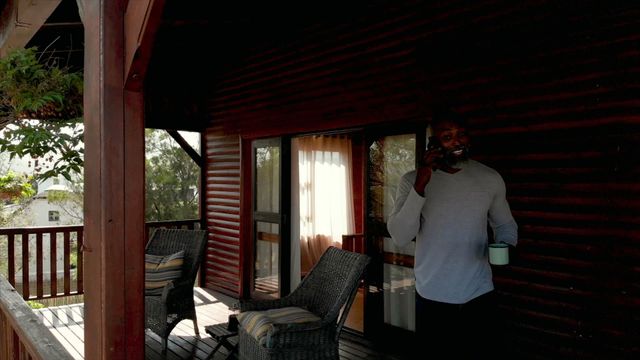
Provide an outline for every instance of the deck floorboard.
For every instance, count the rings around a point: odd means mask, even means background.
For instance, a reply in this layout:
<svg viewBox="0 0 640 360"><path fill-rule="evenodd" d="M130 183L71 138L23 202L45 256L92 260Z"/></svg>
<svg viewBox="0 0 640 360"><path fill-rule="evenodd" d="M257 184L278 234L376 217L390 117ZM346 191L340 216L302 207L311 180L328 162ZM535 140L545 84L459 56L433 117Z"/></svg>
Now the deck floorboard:
<svg viewBox="0 0 640 360"><path fill-rule="evenodd" d="M177 360L193 359L202 360L207 359L216 345L216 341L205 332L205 326L226 322L230 312L229 308L236 300L223 294L200 288L195 288L195 294L196 308L200 338L196 337L193 326L193 322L186 320L179 323L169 337L168 349L166 357L161 354L161 338L147 329L145 336L145 359L150 360L162 359ZM83 303L34 310L56 337L76 360L84 360L84 318ZM399 360L399 358L378 352L374 348L367 340L356 335L343 332L340 345L340 357L344 360L377 359ZM227 350L222 346L215 355L212 360L226 359Z"/></svg>

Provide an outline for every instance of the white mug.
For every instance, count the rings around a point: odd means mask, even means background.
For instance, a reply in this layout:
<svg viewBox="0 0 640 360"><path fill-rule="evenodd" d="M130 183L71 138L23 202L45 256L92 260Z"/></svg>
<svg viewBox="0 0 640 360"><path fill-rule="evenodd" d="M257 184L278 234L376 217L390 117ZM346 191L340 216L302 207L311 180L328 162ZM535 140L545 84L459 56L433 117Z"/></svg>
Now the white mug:
<svg viewBox="0 0 640 360"><path fill-rule="evenodd" d="M489 245L489 260L490 264L495 265L507 265L509 262L509 245L505 243L493 243Z"/></svg>

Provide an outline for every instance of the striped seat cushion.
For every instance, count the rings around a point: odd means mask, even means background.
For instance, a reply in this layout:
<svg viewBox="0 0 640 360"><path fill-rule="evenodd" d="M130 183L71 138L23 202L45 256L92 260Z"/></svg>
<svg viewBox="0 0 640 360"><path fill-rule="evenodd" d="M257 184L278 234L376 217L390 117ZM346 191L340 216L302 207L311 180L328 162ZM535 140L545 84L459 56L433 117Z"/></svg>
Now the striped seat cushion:
<svg viewBox="0 0 640 360"><path fill-rule="evenodd" d="M317 321L321 320L319 317L304 309L297 307L284 307L286 308L271 309L263 311L249 311L238 314L238 320L241 327L249 334L255 338L261 346L270 347L268 336L274 329L274 324L301 323Z"/></svg>
<svg viewBox="0 0 640 360"><path fill-rule="evenodd" d="M160 255L155 255L145 254L145 295L161 295L164 287L168 283L181 277L184 258L184 250L176 253L164 256Z"/></svg>

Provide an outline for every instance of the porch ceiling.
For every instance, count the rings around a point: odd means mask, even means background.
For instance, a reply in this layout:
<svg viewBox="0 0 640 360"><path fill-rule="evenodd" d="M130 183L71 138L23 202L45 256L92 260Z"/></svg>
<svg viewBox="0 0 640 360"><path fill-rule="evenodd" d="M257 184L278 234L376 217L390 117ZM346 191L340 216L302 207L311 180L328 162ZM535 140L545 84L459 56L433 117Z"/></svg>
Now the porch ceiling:
<svg viewBox="0 0 640 360"><path fill-rule="evenodd" d="M363 7L376 6L389 1L383 0L376 1L324 2L319 1L282 3L241 1L227 2L187 2L176 0L167 0L161 25L157 34L146 80L146 99L147 127L154 128L201 131L207 128L211 121L205 104L208 92L216 88L216 80L222 74L233 71L246 54L260 48L276 47L279 43L295 41L301 34L299 30L314 23L318 18L328 22L355 18L357 14Z"/></svg>
<svg viewBox="0 0 640 360"><path fill-rule="evenodd" d="M246 53L259 47L269 47L285 41L292 41L300 34L299 30L319 19L338 21L353 17L365 6L379 6L388 0L368 1L360 0L344 3L315 1L307 2L257 3L245 0L230 2L186 2L178 0L166 0L162 22L156 38L145 86L146 98L146 128L203 131L210 124L205 103L207 92L214 88L216 80L222 74L232 70ZM82 70L84 63L84 31L78 10L76 0L61 0L59 4L24 47L36 46L46 57L75 70ZM19 1L0 0L0 9Z"/></svg>
<svg viewBox="0 0 640 360"><path fill-rule="evenodd" d="M75 0L62 0L42 26L33 36L27 44L26 47L36 46L44 58L48 58L74 70L82 70L84 65L84 32L77 5Z"/></svg>
<svg viewBox="0 0 640 360"><path fill-rule="evenodd" d="M12 49L26 47L37 47L45 59L57 62L64 66L68 66L74 69L83 69L83 28L78 13L76 0L52 0L33 2L22 0L9 1L5 0L0 0L1 25L0 30L0 56L3 56Z"/></svg>

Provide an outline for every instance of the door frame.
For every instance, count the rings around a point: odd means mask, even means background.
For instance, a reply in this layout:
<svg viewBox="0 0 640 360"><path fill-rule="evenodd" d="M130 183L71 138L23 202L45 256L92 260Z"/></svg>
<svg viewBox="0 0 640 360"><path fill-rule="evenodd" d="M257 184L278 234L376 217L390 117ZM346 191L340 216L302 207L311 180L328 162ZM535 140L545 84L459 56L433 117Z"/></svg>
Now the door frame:
<svg viewBox="0 0 640 360"><path fill-rule="evenodd" d="M251 166L248 174L248 191L243 192L251 199L245 204L246 210L242 212L249 215L245 226L248 235L245 244L245 254L245 261L241 262L246 271L247 276L243 276L242 282L246 285L243 292L243 297L260 299L261 298L269 298L262 293L254 291L256 248L255 244L256 228L256 223L261 221L279 224L280 232L280 240L278 244L279 265L278 282L278 298L290 293L290 251L291 247L290 230L290 161L290 137L286 136L254 139L247 139L244 148L250 151L244 159L249 161ZM255 151L258 146L276 146L280 147L280 160L279 209L280 213L266 213L256 211L256 174Z"/></svg>

